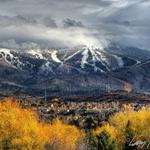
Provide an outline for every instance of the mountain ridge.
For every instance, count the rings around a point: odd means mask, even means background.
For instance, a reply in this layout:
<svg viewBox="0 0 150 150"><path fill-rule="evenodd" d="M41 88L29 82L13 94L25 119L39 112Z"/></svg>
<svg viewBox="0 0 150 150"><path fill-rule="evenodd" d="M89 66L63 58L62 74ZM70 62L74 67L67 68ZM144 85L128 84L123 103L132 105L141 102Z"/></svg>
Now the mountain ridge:
<svg viewBox="0 0 150 150"><path fill-rule="evenodd" d="M87 94L87 93L91 94L115 90L122 90L129 91L137 89L139 91L140 87L136 88L133 86L135 86L130 79L127 79L125 75L125 71L131 70L131 68L136 68L136 66L143 65L140 59L135 56L134 58L127 56L129 57L123 55L98 49L93 47L91 48L84 47L82 48L68 49L64 50L58 49L45 50L41 51L40 49L24 51L18 50L0 49L0 77L1 75L0 84L1 86L0 91L3 92L7 87L10 91L12 86L13 92L18 90L22 93L37 94L43 94L43 92L46 88L50 95L68 95L66 94L76 95ZM144 88L145 91L150 90L148 85L148 89Z"/></svg>

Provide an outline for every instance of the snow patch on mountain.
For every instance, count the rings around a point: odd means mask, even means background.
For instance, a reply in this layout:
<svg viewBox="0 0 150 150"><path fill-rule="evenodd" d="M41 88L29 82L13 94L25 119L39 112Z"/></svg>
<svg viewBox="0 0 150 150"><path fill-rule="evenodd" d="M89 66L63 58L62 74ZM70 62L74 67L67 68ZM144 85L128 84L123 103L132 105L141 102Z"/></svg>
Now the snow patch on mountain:
<svg viewBox="0 0 150 150"><path fill-rule="evenodd" d="M76 55L82 51L80 50L76 52L64 59L64 61L70 60L72 58Z"/></svg>
<svg viewBox="0 0 150 150"><path fill-rule="evenodd" d="M13 58L14 57L13 54L11 54L9 49L0 49L1 59L3 59L8 63L10 64L10 62Z"/></svg>
<svg viewBox="0 0 150 150"><path fill-rule="evenodd" d="M57 56L58 51L57 53L57 51L53 51L51 54L51 56L52 60L58 63L62 63L62 62Z"/></svg>
<svg viewBox="0 0 150 150"><path fill-rule="evenodd" d="M19 59L18 57L13 55L11 52L11 50L7 49L0 49L0 54L1 58L0 56L1 61L3 59L5 59L3 60L14 68L18 68L17 67L21 69L21 67L23 64Z"/></svg>
<svg viewBox="0 0 150 150"><path fill-rule="evenodd" d="M87 49L83 51L82 54L83 56L81 62L81 68L85 68L85 64L88 64L87 60L89 56L88 51L88 49Z"/></svg>
<svg viewBox="0 0 150 150"><path fill-rule="evenodd" d="M98 68L96 65L96 61L100 61L100 60L97 56L94 50L91 49L90 51L92 55L92 62L93 62L92 66L94 67L94 71L97 72L97 70L101 70L99 71L103 72L103 70Z"/></svg>
<svg viewBox="0 0 150 150"><path fill-rule="evenodd" d="M33 56L34 56L39 59L45 59L45 56L44 58L40 50L36 50L30 49L32 50L28 50L27 53Z"/></svg>
<svg viewBox="0 0 150 150"><path fill-rule="evenodd" d="M117 61L119 66L119 67L123 67L124 65L124 61L121 59L123 58L116 55L113 55Z"/></svg>
<svg viewBox="0 0 150 150"><path fill-rule="evenodd" d="M45 73L43 74L48 75L48 73L51 73L49 72L54 73L50 63L48 60L46 63L41 66L39 73L41 74Z"/></svg>
<svg viewBox="0 0 150 150"><path fill-rule="evenodd" d="M96 52L99 56L101 63L106 67L110 65L110 62L109 62L107 57L105 56L103 52L97 51Z"/></svg>
<svg viewBox="0 0 150 150"><path fill-rule="evenodd" d="M109 70L108 66L109 66L109 62L108 62L108 59L105 57L105 55L103 54L104 53L97 50L91 50L91 52L94 58L93 58L93 61L95 61L95 62L97 61L97 62L101 62L102 65L105 66L107 70ZM101 72L105 72L101 69ZM95 60L97 60L95 61Z"/></svg>

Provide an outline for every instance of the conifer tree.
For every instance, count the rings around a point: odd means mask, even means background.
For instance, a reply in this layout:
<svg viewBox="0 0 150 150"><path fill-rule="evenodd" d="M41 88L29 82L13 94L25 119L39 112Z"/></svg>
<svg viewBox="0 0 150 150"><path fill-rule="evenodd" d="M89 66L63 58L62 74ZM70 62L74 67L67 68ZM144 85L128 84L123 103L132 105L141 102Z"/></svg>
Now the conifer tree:
<svg viewBox="0 0 150 150"><path fill-rule="evenodd" d="M130 120L128 120L125 131L125 139L124 150L136 150L136 146L133 146L130 144L134 137L133 132L131 128L131 124Z"/></svg>
<svg viewBox="0 0 150 150"><path fill-rule="evenodd" d="M103 131L102 133L101 131L101 134L97 136L98 140L98 150L118 150L117 147L115 140L110 140L110 135L107 131Z"/></svg>
<svg viewBox="0 0 150 150"><path fill-rule="evenodd" d="M88 132L88 150L97 150L98 148L98 140L95 134L94 134L93 130L90 129Z"/></svg>

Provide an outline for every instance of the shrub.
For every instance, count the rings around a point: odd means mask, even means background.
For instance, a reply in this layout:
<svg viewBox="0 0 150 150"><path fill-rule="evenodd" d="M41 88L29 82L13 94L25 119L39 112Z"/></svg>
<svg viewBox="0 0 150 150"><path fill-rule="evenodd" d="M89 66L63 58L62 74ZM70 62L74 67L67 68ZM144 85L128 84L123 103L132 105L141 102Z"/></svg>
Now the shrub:
<svg viewBox="0 0 150 150"><path fill-rule="evenodd" d="M105 123L95 131L95 133L98 137L99 138L99 142L103 143L105 149L111 149L110 147L108 148L109 145L117 147L118 150L120 150L125 149L125 150L142 148L143 149L147 149L146 146L149 146L150 149L150 147L149 143L150 139L149 132L150 134L150 108L139 110L141 111L134 111L130 105L124 105L124 109L123 112L119 112L114 115L115 116L110 117L109 122ZM134 145L129 144L131 143L134 138L134 142L138 141L142 144L138 146L133 144ZM145 142L145 144L143 143L141 142Z"/></svg>
<svg viewBox="0 0 150 150"><path fill-rule="evenodd" d="M117 130L117 134L116 138L118 139L118 143L121 145L124 145L126 141L126 132L127 126L129 123L130 121L130 133L132 130L132 136L136 138L135 140L148 141L150 141L150 135L149 137L150 129L150 110L148 109L149 110L132 111L128 111L116 113L113 117L110 118L110 124Z"/></svg>
<svg viewBox="0 0 150 150"><path fill-rule="evenodd" d="M0 148L3 149L23 149L21 150L28 149L36 149L38 150L43 148L44 142L44 138L45 138L41 131L41 127L37 120L36 114L33 111L25 109L21 109L18 103L17 102L13 102L12 99L9 98L4 101L0 103Z"/></svg>
<svg viewBox="0 0 150 150"><path fill-rule="evenodd" d="M51 124L42 123L38 121L38 118L35 112L34 112L29 109L22 109L17 102L14 101L10 98L8 98L1 102L0 103L0 149L3 150L43 150L47 149L56 150L75 150L78 146L82 140L85 134L74 126L68 125L63 123L58 119L54 120Z"/></svg>
<svg viewBox="0 0 150 150"><path fill-rule="evenodd" d="M49 142L47 143L47 147L48 149L59 150L76 150L78 146L83 139L84 135L85 134L74 126L63 123L57 118L58 119L55 119L52 123L46 130L46 131L48 134Z"/></svg>

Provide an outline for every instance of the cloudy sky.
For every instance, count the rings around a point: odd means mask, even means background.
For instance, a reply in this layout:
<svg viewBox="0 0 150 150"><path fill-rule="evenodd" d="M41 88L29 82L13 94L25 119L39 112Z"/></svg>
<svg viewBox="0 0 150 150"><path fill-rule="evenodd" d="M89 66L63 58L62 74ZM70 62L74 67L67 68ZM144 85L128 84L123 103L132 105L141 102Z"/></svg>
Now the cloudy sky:
<svg viewBox="0 0 150 150"><path fill-rule="evenodd" d="M120 44L130 46L134 46L150 50L150 0L0 0L0 47L5 47L14 49L23 48L21 49L39 48L62 47L71 47L81 45L85 45L89 46L93 45L102 48L108 45L109 42L116 42Z"/></svg>

